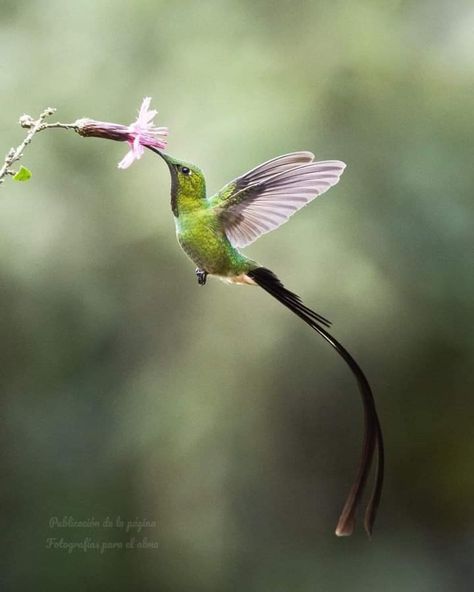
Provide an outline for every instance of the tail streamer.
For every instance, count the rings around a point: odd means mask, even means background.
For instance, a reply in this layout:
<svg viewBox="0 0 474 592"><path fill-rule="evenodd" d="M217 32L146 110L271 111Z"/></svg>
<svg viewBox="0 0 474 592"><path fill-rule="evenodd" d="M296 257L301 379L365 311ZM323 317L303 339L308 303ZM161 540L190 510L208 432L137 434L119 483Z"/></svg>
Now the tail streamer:
<svg viewBox="0 0 474 592"><path fill-rule="evenodd" d="M375 480L371 496L366 509L364 523L365 529L370 538L381 496L384 476L384 449L382 432L376 409L372 390L361 368L345 348L322 327L330 327L330 322L303 304L300 297L286 289L276 275L271 271L263 267L259 267L246 273L255 283L289 309L326 340L338 353L345 361L356 379L361 396L364 409L364 435L361 459L355 479L351 487L339 518L335 533L338 537L352 535L355 523L355 515L366 485L375 452L377 456L375 471Z"/></svg>

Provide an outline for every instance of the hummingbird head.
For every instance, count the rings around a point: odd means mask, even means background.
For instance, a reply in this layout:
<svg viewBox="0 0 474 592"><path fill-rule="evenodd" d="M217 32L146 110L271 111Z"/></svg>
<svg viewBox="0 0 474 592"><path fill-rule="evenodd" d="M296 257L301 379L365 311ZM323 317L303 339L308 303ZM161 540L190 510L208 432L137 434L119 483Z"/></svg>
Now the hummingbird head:
<svg viewBox="0 0 474 592"><path fill-rule="evenodd" d="M191 199L202 199L206 197L205 179L203 173L196 165L182 161L162 152L154 147L148 146L148 148L160 156L167 163L171 177L171 203L174 216L178 216L178 198L184 196Z"/></svg>

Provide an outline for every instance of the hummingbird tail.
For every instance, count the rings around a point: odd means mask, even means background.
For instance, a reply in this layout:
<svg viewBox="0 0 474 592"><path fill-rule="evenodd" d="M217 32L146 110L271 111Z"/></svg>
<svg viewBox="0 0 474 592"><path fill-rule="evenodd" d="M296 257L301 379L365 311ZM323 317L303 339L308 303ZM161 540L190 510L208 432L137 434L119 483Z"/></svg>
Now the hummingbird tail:
<svg viewBox="0 0 474 592"><path fill-rule="evenodd" d="M329 327L331 323L303 304L300 297L286 289L276 275L271 271L262 267L247 271L247 275L258 285L298 316L329 343L345 361L356 379L363 403L365 422L363 448L360 462L356 477L350 490L339 518L335 533L339 536L347 536L352 534L355 522L355 514L363 493L367 480L375 451L377 452L377 459L375 471L375 481L370 499L365 514L364 526L367 534L371 536L374 523L382 492L384 473L384 449L382 433L371 388L366 377L358 364L345 348L324 329L322 325Z"/></svg>

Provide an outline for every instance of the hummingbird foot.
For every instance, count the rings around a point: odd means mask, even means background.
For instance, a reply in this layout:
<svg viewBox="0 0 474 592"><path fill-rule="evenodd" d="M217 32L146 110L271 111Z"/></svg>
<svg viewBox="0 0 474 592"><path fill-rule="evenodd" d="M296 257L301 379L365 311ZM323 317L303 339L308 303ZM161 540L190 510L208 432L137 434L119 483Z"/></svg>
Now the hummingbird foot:
<svg viewBox="0 0 474 592"><path fill-rule="evenodd" d="M196 268L195 272L198 282L199 285L203 286L206 284L207 278L208 273L206 271L199 268Z"/></svg>

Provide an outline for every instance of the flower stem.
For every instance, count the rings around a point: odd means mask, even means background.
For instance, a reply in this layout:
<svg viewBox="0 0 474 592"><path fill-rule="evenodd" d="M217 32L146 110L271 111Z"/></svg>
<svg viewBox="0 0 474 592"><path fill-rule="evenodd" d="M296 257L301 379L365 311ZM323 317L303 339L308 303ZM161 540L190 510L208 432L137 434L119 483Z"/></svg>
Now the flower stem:
<svg viewBox="0 0 474 592"><path fill-rule="evenodd" d="M27 115L23 115L20 119L19 123L23 127L29 128L30 130L25 138L16 148L12 147L5 156L4 162L0 170L0 184L2 184L7 175L13 175L16 173L11 168L11 166L22 158L24 150L31 142L35 134L42 129L44 129L46 118L55 112L55 108L46 108L36 120Z"/></svg>
<svg viewBox="0 0 474 592"><path fill-rule="evenodd" d="M51 123L47 123L46 119L55 113L56 109L49 107L44 110L36 120L26 114L20 117L19 124L26 129L30 130L24 139L16 148L12 147L5 156L4 162L0 169L0 184L2 184L7 176L11 176L15 175L15 171L11 168L14 163L18 161L23 157L23 153L25 149L31 142L35 134L46 129L52 128L71 129L77 132L79 127L74 123L70 124L66 124L59 122Z"/></svg>

